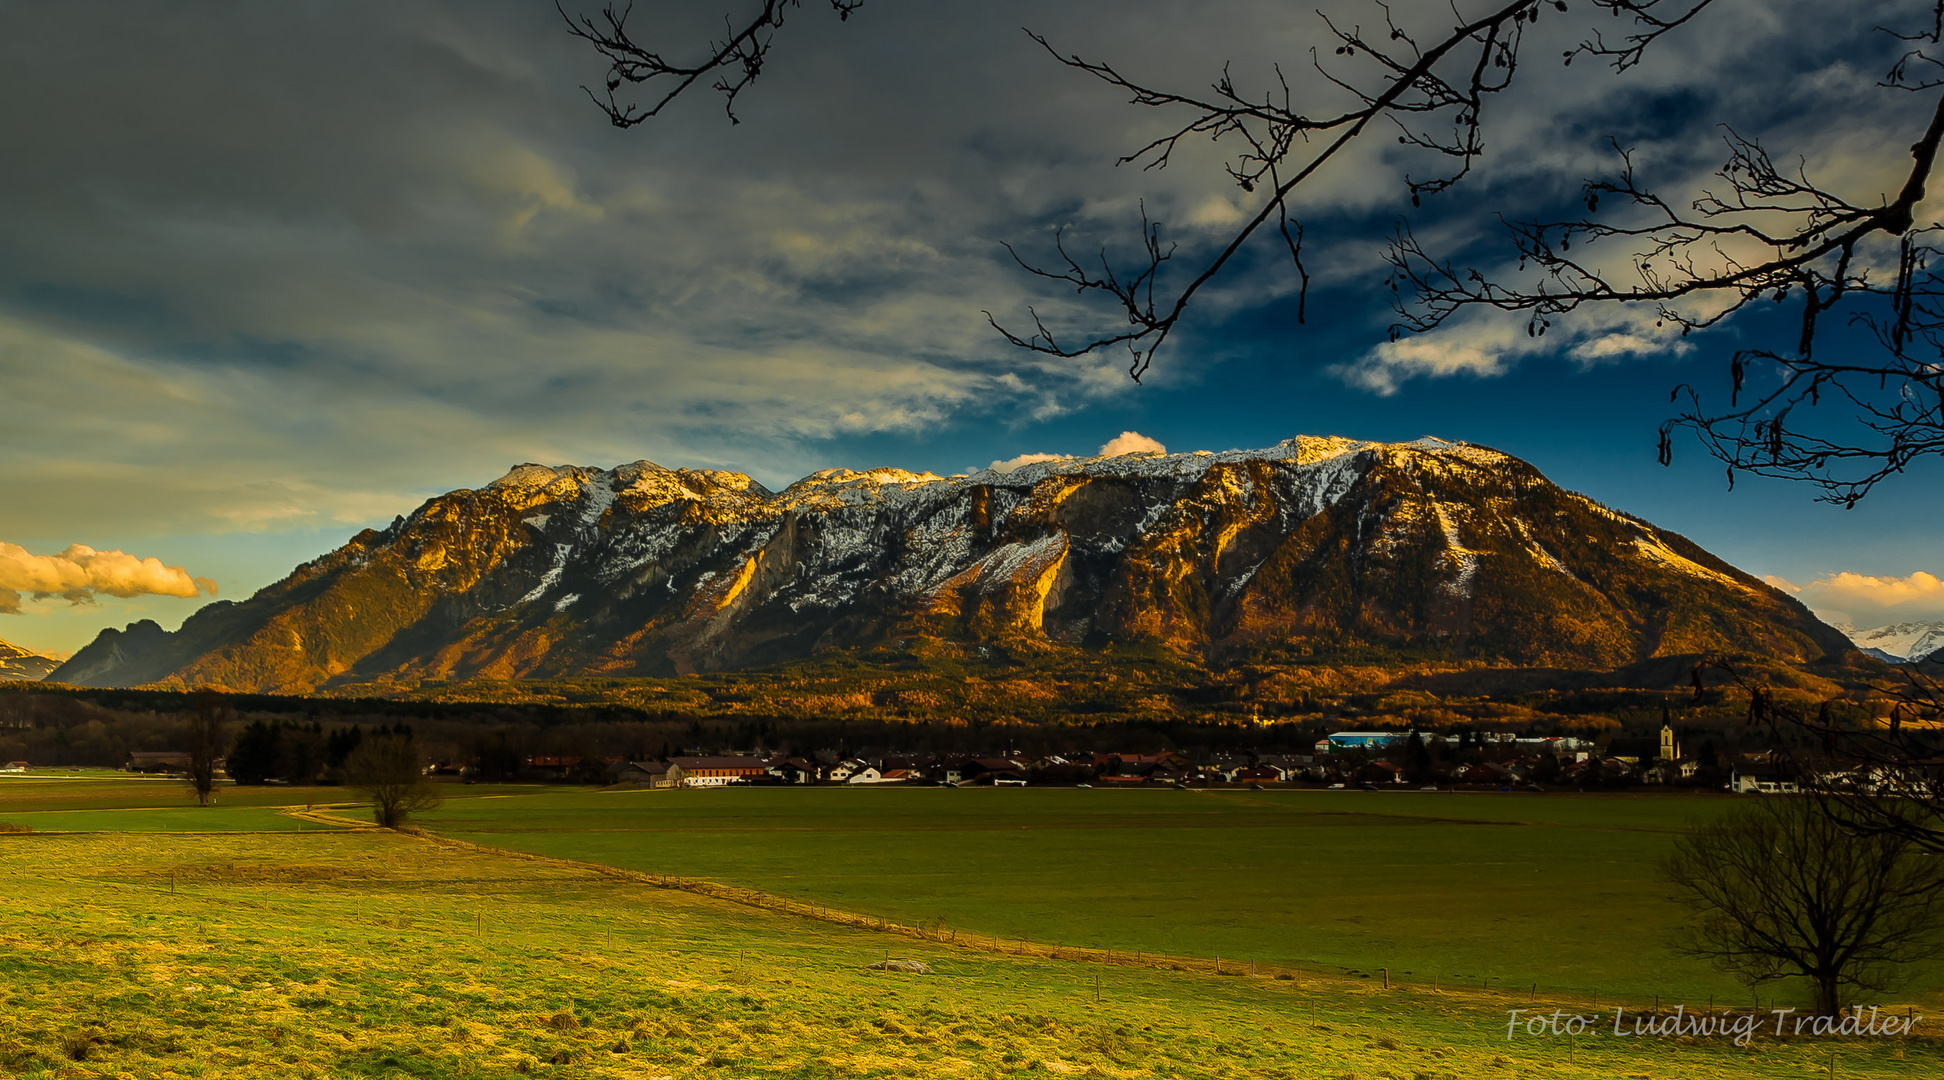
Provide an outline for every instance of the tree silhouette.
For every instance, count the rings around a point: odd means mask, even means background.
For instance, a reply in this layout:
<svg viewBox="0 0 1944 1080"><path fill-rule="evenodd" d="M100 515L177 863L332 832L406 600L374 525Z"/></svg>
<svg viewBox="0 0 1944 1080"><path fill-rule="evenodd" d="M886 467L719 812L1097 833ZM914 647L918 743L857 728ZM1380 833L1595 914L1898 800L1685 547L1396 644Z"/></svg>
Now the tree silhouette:
<svg viewBox="0 0 1944 1080"><path fill-rule="evenodd" d="M346 758L343 766L345 783L372 799L374 820L383 828L397 828L406 823L411 814L431 809L442 801L437 788L424 774L424 759L417 744L410 736L399 734L378 734L362 739Z"/></svg>
<svg viewBox="0 0 1944 1080"><path fill-rule="evenodd" d="M1719 821L1695 828L1677 842L1676 853L1663 864L1663 876L1693 908L1695 917L1677 948L1711 962L1752 985L1799 977L1810 982L1814 1012L1833 1016L1857 991L1881 991L1898 985L1909 968L1944 952L1939 920L1944 917L1944 861L1921 854L1908 836L1893 832L1854 836L1805 798L1755 798Z"/></svg>
<svg viewBox="0 0 1944 1080"><path fill-rule="evenodd" d="M213 694L203 692L195 698L193 708L183 724L188 760L186 779L200 806L208 806L214 802L217 762L222 755L225 744L225 727L234 713Z"/></svg>

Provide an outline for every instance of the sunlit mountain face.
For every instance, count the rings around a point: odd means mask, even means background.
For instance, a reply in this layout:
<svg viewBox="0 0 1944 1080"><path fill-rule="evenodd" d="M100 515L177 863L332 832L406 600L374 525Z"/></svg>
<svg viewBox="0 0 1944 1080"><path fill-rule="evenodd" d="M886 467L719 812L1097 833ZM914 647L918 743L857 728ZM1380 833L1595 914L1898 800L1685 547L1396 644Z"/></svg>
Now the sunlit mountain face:
<svg viewBox="0 0 1944 1080"><path fill-rule="evenodd" d="M1791 599L1676 535L1557 487L1523 461L1480 446L1429 439L1396 445L1302 436L1262 450L1056 459L946 478L894 469L822 471L774 493L741 473L666 469L647 462L606 469L521 465L487 487L440 495L383 531L369 530L242 603L212 603L171 634L148 622L105 633L52 676L84 685L187 684L284 693L392 680L678 674L743 669L840 649L919 641L1085 650L1142 641L1215 665L1289 649L1607 669L1658 656L1725 650L1799 664L1849 649L1849 642Z"/></svg>

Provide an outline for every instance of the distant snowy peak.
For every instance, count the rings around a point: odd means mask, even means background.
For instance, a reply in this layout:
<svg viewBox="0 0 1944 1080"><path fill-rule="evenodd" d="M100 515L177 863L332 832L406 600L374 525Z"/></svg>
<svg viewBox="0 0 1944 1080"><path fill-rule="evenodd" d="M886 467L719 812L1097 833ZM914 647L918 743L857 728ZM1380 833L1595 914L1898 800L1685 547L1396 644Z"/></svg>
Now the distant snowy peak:
<svg viewBox="0 0 1944 1080"><path fill-rule="evenodd" d="M1922 659L1944 649L1944 621L1914 621L1858 630L1846 626L1840 627L1862 651L1892 663L1904 663Z"/></svg>
<svg viewBox="0 0 1944 1080"><path fill-rule="evenodd" d="M0 681L14 680L38 681L61 664L62 660L33 652L0 640Z"/></svg>

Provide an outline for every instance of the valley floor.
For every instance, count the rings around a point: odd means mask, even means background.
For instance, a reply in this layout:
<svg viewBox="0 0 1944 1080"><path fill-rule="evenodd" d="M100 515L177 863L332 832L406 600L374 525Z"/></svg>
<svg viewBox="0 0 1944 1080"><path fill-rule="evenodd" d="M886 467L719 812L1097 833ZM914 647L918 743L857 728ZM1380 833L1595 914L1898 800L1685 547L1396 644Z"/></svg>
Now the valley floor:
<svg viewBox="0 0 1944 1080"><path fill-rule="evenodd" d="M315 812L302 831L74 831L0 835L0 1016L0 1070L21 1076L380 1077L805 1077L1073 1075L1132 1077L1805 1077L1834 1066L1842 1077L1932 1075L1944 1070L1938 1039L1756 1039L1743 1049L1719 1039L1505 1036L1508 1007L1612 1012L1579 995L1486 993L1318 973L1287 977L1078 962L981 950L780 913L589 866L372 829L332 828ZM206 822L218 830L275 809L219 806ZM864 967L887 957L923 961L930 974L886 973ZM0 819L47 825L54 813L0 808ZM520 798L449 803L451 813ZM145 810L127 809L122 820L138 828Z"/></svg>

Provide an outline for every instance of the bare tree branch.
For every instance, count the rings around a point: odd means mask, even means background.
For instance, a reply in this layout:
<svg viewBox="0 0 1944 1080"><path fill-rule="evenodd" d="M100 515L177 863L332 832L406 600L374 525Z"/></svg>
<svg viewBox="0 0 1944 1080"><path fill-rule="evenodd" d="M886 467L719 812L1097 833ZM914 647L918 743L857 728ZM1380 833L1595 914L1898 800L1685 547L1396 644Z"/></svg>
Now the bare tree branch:
<svg viewBox="0 0 1944 1080"><path fill-rule="evenodd" d="M1646 306L1660 327L1688 333L1720 324L1760 300L1800 302L1794 348L1746 348L1732 355L1729 407L1708 407L1692 385L1677 386L1670 398L1684 409L1660 428L1659 458L1669 464L1676 430L1691 429L1708 452L1726 466L1729 485L1740 472L1805 481L1821 489L1819 499L1849 507L1916 460L1944 452L1944 283L1934 270L1939 225L1917 218L1944 136L1944 100L1912 98L1925 126L1909 149L1910 165L1894 198L1850 199L1814 182L1800 166L1781 168L1761 142L1727 130L1728 159L1717 175L1723 184L1680 207L1640 181L1630 153L1616 145L1620 167L1615 177L1585 183L1585 217L1561 221L1507 221L1519 276L1497 277L1432 256L1406 227L1398 228L1388 254L1397 318L1391 337L1433 331L1459 315L1478 310L1524 313L1529 335L1543 335L1556 317L1601 303ZM1897 59L1881 86L1920 94L1944 85L1944 67L1927 52L1944 31L1944 2L1921 33L1895 35L1918 46ZM1577 50L1627 66L1639 60L1635 48L1684 23L1686 16L1662 18L1648 5L1632 12L1644 31L1611 48L1595 40ZM1837 360L1817 352L1816 344L1839 307L1850 325L1874 339L1878 350L1849 349ZM1872 268L1870 244L1896 244L1899 262L1893 278ZM1803 419L1827 399L1845 414ZM1597 253L1616 249L1625 266L1601 262Z"/></svg>
<svg viewBox="0 0 1944 1080"><path fill-rule="evenodd" d="M1391 337L1428 333L1473 310L1522 314L1533 337L1544 334L1558 317L1600 304L1645 307L1661 328L1682 334L1717 326L1763 299L1801 304L1793 348L1749 347L1732 356L1730 403L1710 407L1691 386L1677 387L1671 399L1684 407L1660 429L1661 458L1670 461L1674 432L1688 428L1733 477L1741 471L1807 481L1827 500L1851 507L1883 481L1944 450L1944 284L1937 224L1917 217L1944 135L1944 100L1911 96L1910 119L1922 129L1895 197L1853 198L1816 183L1799 164L1779 163L1759 139L1728 130L1720 186L1691 199L1671 200L1639 177L1630 151L1616 144L1618 175L1584 184L1585 216L1549 222L1504 215L1518 271L1502 276L1460 266L1427 250L1407 224L1398 224L1387 258L1397 314ZM1194 93L1157 88L1108 62L1060 53L1044 36L1026 32L1055 61L1126 94L1129 103L1176 117L1169 130L1119 159L1146 169L1166 169L1186 140L1204 140L1228 150L1223 172L1255 206L1235 229L1211 242L1174 243L1142 203L1138 247L1124 263L1104 246L1082 258L1070 250L1068 230L1055 231L1051 260L1037 261L1012 244L1006 250L1028 274L1072 290L1084 304L1105 304L1106 325L1090 327L1028 307L1029 329L1012 329L989 311L987 320L1015 347L1067 359L1125 347L1130 377L1139 381L1200 296L1270 224L1292 271L1297 319L1307 321L1309 280L1296 204L1305 183L1375 130L1443 164L1438 171L1401 177L1414 205L1462 182L1486 151L1483 121L1487 106L1514 83L1526 31L1560 0L1506 0L1474 16L1458 10L1434 37L1412 31L1380 1L1381 24L1370 30L1319 15L1334 57L1327 65L1313 48L1309 63L1343 98L1324 109L1298 99L1280 65L1266 90L1245 92L1226 65L1210 86ZM589 94L617 127L640 124L707 79L734 120L736 97L758 77L784 19L802 0L765 0L693 61L674 61L630 35L628 6L563 19L610 63L605 92ZM1626 72L1666 35L1690 28L1714 0L1587 0L1624 29L1611 40L1596 29L1563 56L1567 65L1586 57ZM1884 89L1922 95L1944 88L1944 0L1934 0L1928 21L1912 32L1887 31L1906 46L1882 79ZM1879 354L1830 360L1815 348L1833 317L1876 340ZM1875 265L1884 242L1899 246L1894 278ZM623 84L649 89L650 104L625 104L616 95ZM1846 411L1837 423L1809 413L1827 402ZM862 0L828 0L842 19Z"/></svg>
<svg viewBox="0 0 1944 1080"><path fill-rule="evenodd" d="M1161 228L1143 212L1141 230L1145 264L1117 272L1103 250L1099 272L1079 267L1056 238L1057 261L1051 267L1030 263L1008 248L1027 271L1071 285L1079 295L1100 295L1126 320L1126 329L1085 335L1073 344L1061 344L1034 310L1032 334L1015 333L987 316L1012 345L1067 359L1122 345L1130 351L1129 375L1138 382L1200 291L1219 275L1258 232L1273 220L1299 276L1298 311L1305 318L1308 275L1301 262L1300 226L1291 234L1290 200L1296 191L1380 121L1390 121L1400 142L1452 159L1450 170L1424 178L1405 177L1414 204L1459 182L1485 150L1478 122L1489 97L1508 88L1516 72L1523 33L1544 8L1564 6L1545 0L1513 0L1471 20L1457 19L1446 33L1426 48L1395 22L1385 4L1382 37L1323 18L1340 58L1366 60L1377 72L1368 88L1326 69L1312 49L1311 62L1324 77L1351 97L1349 107L1313 115L1297 107L1279 68L1276 89L1257 98L1239 91L1227 68L1206 93L1193 94L1156 89L1125 75L1111 64L1059 53L1045 38L1027 31L1056 61L1128 93L1131 105L1187 112L1180 125L1119 160L1148 169L1165 168L1184 139L1231 140L1242 144L1224 167L1232 181L1261 204L1181 285L1165 290L1156 283L1176 247L1160 243ZM1635 0L1602 0L1627 6ZM1690 0L1698 9L1712 0ZM1639 0L1650 7L1663 0Z"/></svg>
<svg viewBox="0 0 1944 1080"><path fill-rule="evenodd" d="M799 7L801 0L763 0L760 10L738 25L725 17L725 38L708 42L707 56L690 63L670 61L654 48L641 45L631 36L627 24L633 12L633 0L618 9L612 2L603 8L598 21L589 15L569 15L558 0L555 6L573 34L591 43L610 64L603 94L581 87L617 128L629 128L656 116L702 78L717 75L710 87L725 96L725 109L732 124L739 123L734 110L736 99L760 74L788 11ZM621 102L615 94L624 83L642 87L659 96L647 107ZM842 21L862 6L863 0L828 0Z"/></svg>

